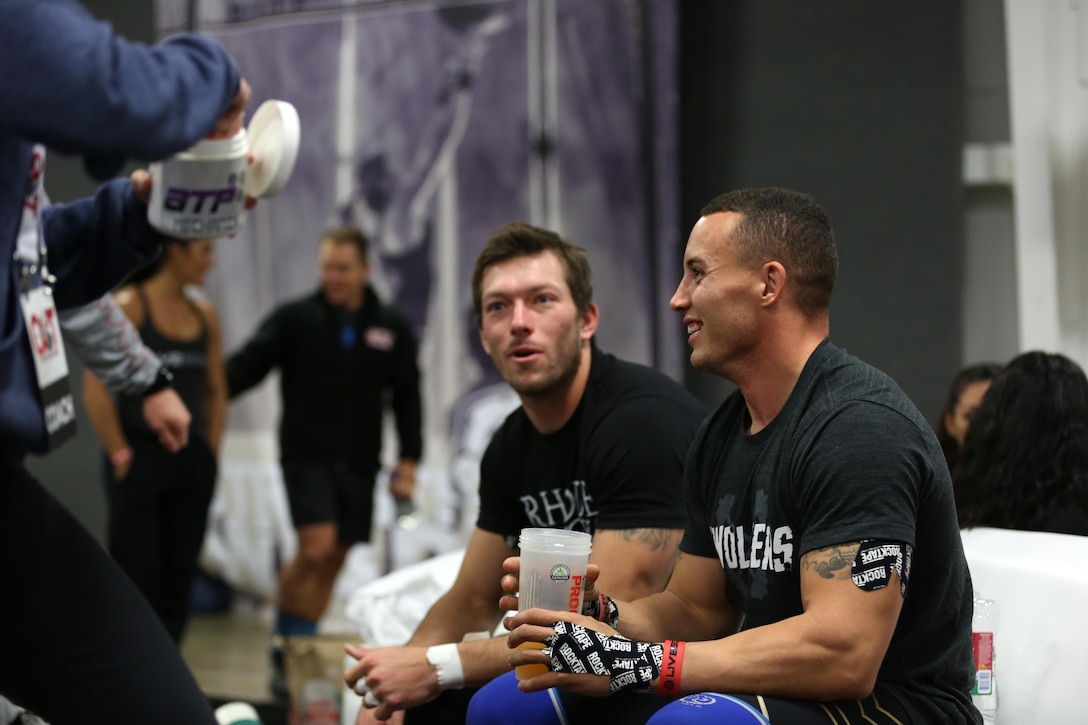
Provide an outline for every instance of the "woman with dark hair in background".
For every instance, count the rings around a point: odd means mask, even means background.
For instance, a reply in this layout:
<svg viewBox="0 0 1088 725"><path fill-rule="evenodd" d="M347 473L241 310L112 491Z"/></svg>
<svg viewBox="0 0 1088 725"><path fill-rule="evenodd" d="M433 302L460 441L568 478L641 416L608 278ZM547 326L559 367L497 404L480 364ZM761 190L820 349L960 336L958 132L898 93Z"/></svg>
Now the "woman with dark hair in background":
<svg viewBox="0 0 1088 725"><path fill-rule="evenodd" d="M953 380L946 403L942 411L936 427L936 433L943 450L950 471L954 472L956 463L963 446L968 425L989 385L1000 371L1002 366L996 363L979 363L962 368Z"/></svg>
<svg viewBox="0 0 1088 725"><path fill-rule="evenodd" d="M953 478L959 520L962 528L980 526L1088 535L1088 378L1077 364L1063 355L1029 351L1014 358L993 381L973 417Z"/></svg>
<svg viewBox="0 0 1088 725"><path fill-rule="evenodd" d="M218 324L213 305L191 289L201 285L213 262L213 243L210 239L170 243L155 264L134 274L116 294L118 304L137 329L146 345L156 353L173 378L161 383L173 385L192 415L189 444L174 454L164 447L142 417L142 396L122 395L114 400L96 376L85 370L83 399L94 428L105 450L105 485L109 512L107 548L147 598L175 642L180 642L188 618L190 589L195 575L217 472L216 456L225 423L227 395Z"/></svg>

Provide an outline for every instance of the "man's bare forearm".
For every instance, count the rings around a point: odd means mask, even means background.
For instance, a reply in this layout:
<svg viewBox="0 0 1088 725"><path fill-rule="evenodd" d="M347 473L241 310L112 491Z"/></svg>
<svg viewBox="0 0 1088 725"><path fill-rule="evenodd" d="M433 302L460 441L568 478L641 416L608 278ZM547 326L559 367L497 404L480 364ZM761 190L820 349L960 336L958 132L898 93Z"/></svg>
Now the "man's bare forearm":
<svg viewBox="0 0 1088 725"><path fill-rule="evenodd" d="M460 642L465 635L471 632L492 632L498 624L502 614L496 606L497 596L490 601L460 596L456 590L450 590L433 605L419 625L407 644L415 646L424 646Z"/></svg>
<svg viewBox="0 0 1088 725"><path fill-rule="evenodd" d="M511 651L507 644L506 635L482 640L478 640L459 643L458 650L462 665L466 686L479 687L484 685L496 677L506 673L511 669L508 661Z"/></svg>

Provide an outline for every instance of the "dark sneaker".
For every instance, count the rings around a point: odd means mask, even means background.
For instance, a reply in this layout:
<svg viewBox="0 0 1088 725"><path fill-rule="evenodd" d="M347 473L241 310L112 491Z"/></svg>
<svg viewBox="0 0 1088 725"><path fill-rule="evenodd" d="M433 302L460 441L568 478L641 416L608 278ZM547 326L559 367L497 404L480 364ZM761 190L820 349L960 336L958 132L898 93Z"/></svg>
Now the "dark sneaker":
<svg viewBox="0 0 1088 725"><path fill-rule="evenodd" d="M285 661L283 647L278 643L274 643L270 649L270 675L269 688L270 692L277 700L286 702L289 698L289 690L285 670Z"/></svg>

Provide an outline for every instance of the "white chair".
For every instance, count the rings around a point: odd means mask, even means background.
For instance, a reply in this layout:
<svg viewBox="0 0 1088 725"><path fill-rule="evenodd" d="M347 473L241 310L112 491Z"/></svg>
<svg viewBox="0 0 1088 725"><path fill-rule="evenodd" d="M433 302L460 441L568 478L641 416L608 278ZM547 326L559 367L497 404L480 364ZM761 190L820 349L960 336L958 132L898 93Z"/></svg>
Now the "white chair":
<svg viewBox="0 0 1088 725"><path fill-rule="evenodd" d="M1085 702L1079 698L1088 670L1088 537L988 528L962 530L963 543L977 598L996 600L1000 609L1000 625L995 636L995 675L999 700L998 721L1001 725L1081 725L1086 722Z"/></svg>

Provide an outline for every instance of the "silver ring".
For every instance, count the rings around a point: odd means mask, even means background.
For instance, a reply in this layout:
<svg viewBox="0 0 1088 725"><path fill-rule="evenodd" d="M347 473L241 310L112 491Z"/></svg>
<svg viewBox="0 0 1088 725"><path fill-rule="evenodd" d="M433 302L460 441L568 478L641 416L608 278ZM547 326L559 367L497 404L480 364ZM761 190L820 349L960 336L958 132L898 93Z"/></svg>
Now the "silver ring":
<svg viewBox="0 0 1088 725"><path fill-rule="evenodd" d="M364 705L369 708L374 708L380 705L380 702L372 692L368 690L365 695L363 701Z"/></svg>
<svg viewBox="0 0 1088 725"><path fill-rule="evenodd" d="M364 677L360 677L356 682L353 688L356 693L361 696L364 696L369 693L369 688L366 683Z"/></svg>

